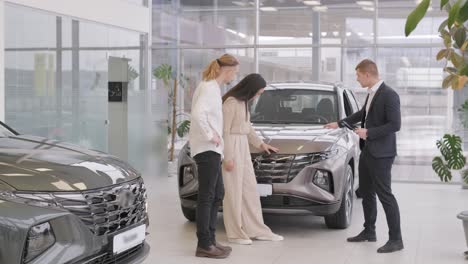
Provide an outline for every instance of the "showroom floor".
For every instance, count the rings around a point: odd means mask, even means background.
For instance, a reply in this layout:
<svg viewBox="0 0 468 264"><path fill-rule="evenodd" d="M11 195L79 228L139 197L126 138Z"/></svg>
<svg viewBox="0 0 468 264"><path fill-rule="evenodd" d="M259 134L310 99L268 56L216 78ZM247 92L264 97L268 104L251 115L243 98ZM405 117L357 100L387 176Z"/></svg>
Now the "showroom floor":
<svg viewBox="0 0 468 264"><path fill-rule="evenodd" d="M146 238L151 247L151 252L144 264L161 263L167 264L204 263L270 263L330 263L363 264L396 263L447 264L454 263L467 264L462 253L467 249L463 231L462 222L455 217L461 210L468 210L468 190L463 190L457 185L423 184L394 183L393 187L400 205L402 219L402 228L405 246L404 251L384 255L376 253L377 248L387 241L387 229L383 209L379 207L378 226L378 243L366 243L352 244L345 242L346 237L357 234L362 228L362 212L361 199L355 203L353 221L352 225L347 230L327 230L322 217L310 216L289 216L265 215L265 222L275 232L284 236L285 240L281 242L255 242L250 246L232 245L233 251L230 257L224 260L203 259L194 257L196 241L195 224L187 221L181 213L177 191L177 177L166 177L162 175L146 175L145 180L149 190L150 235ZM222 214L219 214L218 235L219 242L226 242ZM170 165L170 171L174 170Z"/></svg>

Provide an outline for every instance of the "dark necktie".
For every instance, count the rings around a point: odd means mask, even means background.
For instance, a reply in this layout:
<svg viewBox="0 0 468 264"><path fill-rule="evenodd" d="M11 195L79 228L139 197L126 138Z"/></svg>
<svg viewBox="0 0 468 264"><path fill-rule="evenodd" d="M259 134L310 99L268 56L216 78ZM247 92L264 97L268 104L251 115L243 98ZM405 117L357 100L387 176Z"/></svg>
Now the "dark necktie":
<svg viewBox="0 0 468 264"><path fill-rule="evenodd" d="M369 97L369 93L366 98L365 103L363 109L364 112L363 113L361 120L361 128L364 128L365 126L367 112L366 114L366 108L368 101ZM360 138L359 143L361 151L362 150L364 149L365 144L365 140L364 140Z"/></svg>

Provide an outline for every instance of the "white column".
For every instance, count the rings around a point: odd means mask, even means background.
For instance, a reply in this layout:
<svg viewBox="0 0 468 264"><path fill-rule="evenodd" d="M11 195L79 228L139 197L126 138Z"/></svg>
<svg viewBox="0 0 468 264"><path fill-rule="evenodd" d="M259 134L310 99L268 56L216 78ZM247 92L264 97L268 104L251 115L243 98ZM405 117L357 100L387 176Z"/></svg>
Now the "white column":
<svg viewBox="0 0 468 264"><path fill-rule="evenodd" d="M4 77L5 67L5 62L4 58L5 52L5 39L4 35L5 30L4 23L5 18L4 15L4 1L0 0L0 120L3 121L5 120L5 81Z"/></svg>

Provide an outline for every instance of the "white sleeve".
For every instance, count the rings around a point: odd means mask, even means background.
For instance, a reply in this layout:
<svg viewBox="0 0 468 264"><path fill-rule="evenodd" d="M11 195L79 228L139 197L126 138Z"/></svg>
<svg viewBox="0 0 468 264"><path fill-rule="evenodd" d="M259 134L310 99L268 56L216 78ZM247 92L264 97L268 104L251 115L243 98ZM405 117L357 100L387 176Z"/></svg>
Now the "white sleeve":
<svg viewBox="0 0 468 264"><path fill-rule="evenodd" d="M193 107L191 115L192 122L196 123L201 129L203 135L209 142L213 137L214 132L209 122L209 118L208 118L210 111L210 107L209 109L210 104L209 97L210 95L205 92L207 91L206 87L198 87L202 89L194 106Z"/></svg>

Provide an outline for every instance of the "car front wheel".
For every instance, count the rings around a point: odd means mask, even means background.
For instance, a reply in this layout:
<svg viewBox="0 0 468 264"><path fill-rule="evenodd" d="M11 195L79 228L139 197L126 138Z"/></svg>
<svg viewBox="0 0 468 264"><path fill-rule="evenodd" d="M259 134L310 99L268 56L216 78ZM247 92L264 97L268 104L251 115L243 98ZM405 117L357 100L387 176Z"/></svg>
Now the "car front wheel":
<svg viewBox="0 0 468 264"><path fill-rule="evenodd" d="M331 215L325 216L325 222L328 228L337 229L345 229L350 225L351 221L353 205L354 197L353 182L354 184L353 172L351 167L348 163L345 173L346 180L344 188L344 192L341 200L341 204L339 209L336 213Z"/></svg>
<svg viewBox="0 0 468 264"><path fill-rule="evenodd" d="M184 214L185 218L191 222L194 222L196 219L196 211L195 209L187 208L182 206L181 209L182 207L183 216Z"/></svg>

